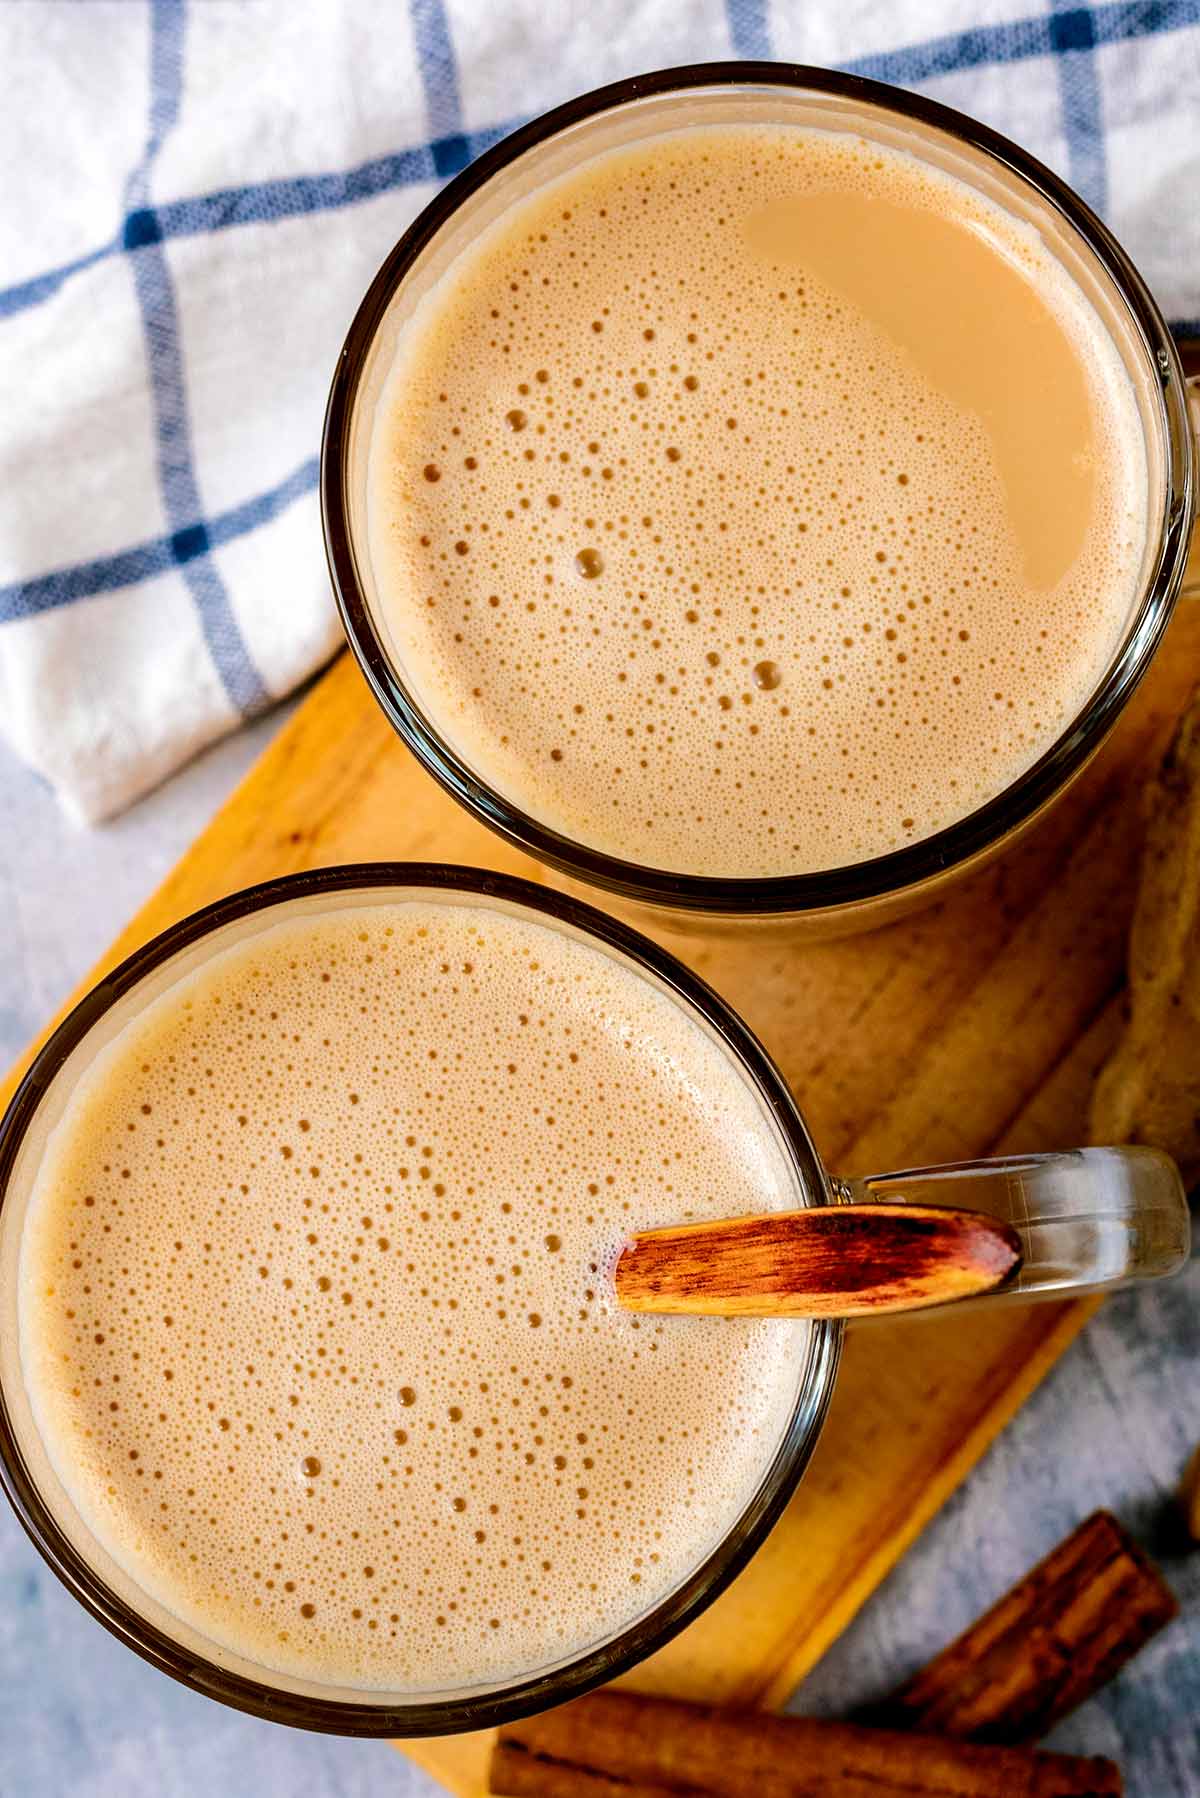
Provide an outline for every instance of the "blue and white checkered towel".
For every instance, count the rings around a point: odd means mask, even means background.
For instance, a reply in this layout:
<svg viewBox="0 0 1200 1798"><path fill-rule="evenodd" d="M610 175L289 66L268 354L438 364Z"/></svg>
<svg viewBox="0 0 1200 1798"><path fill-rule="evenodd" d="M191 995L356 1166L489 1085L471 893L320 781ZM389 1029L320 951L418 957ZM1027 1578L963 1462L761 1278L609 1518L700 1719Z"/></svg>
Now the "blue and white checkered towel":
<svg viewBox="0 0 1200 1798"><path fill-rule="evenodd" d="M207 743L291 689L336 648L337 632L323 561L315 491L319 433L328 378L353 308L383 255L439 182L517 122L580 90L647 68L741 55L840 66L918 89L994 124L1062 172L1114 225L1179 329L1200 330L1200 0L572 0L12 0L0 6L0 396L0 729L80 819L98 820L122 807Z"/></svg>

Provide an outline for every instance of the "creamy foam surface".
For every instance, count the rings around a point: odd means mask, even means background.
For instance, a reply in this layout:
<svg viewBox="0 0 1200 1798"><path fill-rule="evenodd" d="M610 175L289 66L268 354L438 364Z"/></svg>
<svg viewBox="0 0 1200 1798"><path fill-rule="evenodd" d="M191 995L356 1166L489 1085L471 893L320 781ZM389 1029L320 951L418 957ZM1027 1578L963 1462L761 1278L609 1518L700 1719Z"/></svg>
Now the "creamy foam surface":
<svg viewBox="0 0 1200 1798"><path fill-rule="evenodd" d="M794 1204L788 1161L724 1053L664 995L601 952L521 916L426 901L295 917L224 951L145 1008L97 1058L47 1146L30 1203L20 1265L21 1357L36 1419L53 1465L91 1531L140 1586L203 1635L273 1668L336 1685L430 1691L528 1672L607 1637L667 1593L714 1547L758 1487L794 1405L808 1326L764 1321L633 1318L615 1309L610 1265L631 1227Z"/></svg>
<svg viewBox="0 0 1200 1798"><path fill-rule="evenodd" d="M1088 702L1118 642L1133 603L1146 534L1146 466L1134 395L1114 347L1079 289L1038 238L951 176L858 139L786 126L686 129L601 156L518 202L460 256L405 325L374 423L369 469L369 551L392 655L434 726L479 775L546 825L625 860L704 875L769 877L850 863L910 844L962 818L1025 772Z"/></svg>

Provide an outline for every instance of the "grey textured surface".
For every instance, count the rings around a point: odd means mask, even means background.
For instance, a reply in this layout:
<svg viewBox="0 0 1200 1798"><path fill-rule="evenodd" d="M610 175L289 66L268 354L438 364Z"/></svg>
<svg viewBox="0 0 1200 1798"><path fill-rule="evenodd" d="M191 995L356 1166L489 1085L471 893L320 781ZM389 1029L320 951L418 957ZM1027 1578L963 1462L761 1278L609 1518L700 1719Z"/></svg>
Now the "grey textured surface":
<svg viewBox="0 0 1200 1798"><path fill-rule="evenodd" d="M1195 1259L1180 1279L1123 1293L1109 1301L801 1688L790 1707L801 1714L845 1716L887 1692L961 1631L1090 1511L1102 1505L1113 1510L1159 1561L1180 1601L1182 1614L1103 1691L1061 1725L1047 1745L1071 1752L1110 1755L1126 1772L1128 1798L1195 1798L1200 1792L1200 1550L1186 1552L1176 1522L1173 1497L1189 1451L1200 1438L1200 1263Z"/></svg>
<svg viewBox="0 0 1200 1798"><path fill-rule="evenodd" d="M793 1706L800 1712L844 1715L884 1691L957 1632L1090 1509L1107 1503L1161 1556L1185 1613L1105 1692L1059 1729L1053 1745L1117 1757L1126 1769L1129 1798L1200 1798L1200 1554L1184 1558L1169 1538L1170 1497L1190 1446L1200 1439L1200 1265L1178 1282L1124 1295L1107 1306L804 1685ZM432 1798L432 1783L383 1745L310 1737L238 1716L182 1689L142 1664L82 1612L47 1572L5 1508L0 1514L0 1795L13 1798L185 1798L215 1790L268 1798ZM211 752L126 817L99 833L79 833L62 822L47 791L0 751L0 1059L13 1058L186 846L280 720L276 717Z"/></svg>

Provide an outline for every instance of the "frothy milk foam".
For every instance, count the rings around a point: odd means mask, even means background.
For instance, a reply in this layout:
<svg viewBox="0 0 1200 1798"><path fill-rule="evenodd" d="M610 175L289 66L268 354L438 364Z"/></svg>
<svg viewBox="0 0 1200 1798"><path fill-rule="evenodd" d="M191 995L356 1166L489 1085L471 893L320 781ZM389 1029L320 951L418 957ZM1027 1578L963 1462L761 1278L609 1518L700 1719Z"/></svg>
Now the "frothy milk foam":
<svg viewBox="0 0 1200 1798"><path fill-rule="evenodd" d="M97 1057L48 1142L31 1196L21 1258L20 1339L25 1382L49 1457L89 1529L139 1585L200 1633L272 1668L333 1684L427 1691L525 1673L603 1639L661 1598L713 1548L757 1488L795 1403L808 1326L775 1322L634 1318L615 1309L610 1264L631 1227L794 1204L789 1162L725 1051L651 984L603 952L525 916L428 899L294 916L226 948L147 1005Z"/></svg>
<svg viewBox="0 0 1200 1798"><path fill-rule="evenodd" d="M436 728L479 775L546 825L624 859L705 875L766 877L847 864L918 841L992 799L1046 750L1094 692L1130 614L1146 536L1146 466L1134 395L1115 348L1081 291L1039 238L954 177L860 139L790 126L695 126L602 155L517 202L461 254L404 327L374 423L369 466L369 550L390 650Z"/></svg>

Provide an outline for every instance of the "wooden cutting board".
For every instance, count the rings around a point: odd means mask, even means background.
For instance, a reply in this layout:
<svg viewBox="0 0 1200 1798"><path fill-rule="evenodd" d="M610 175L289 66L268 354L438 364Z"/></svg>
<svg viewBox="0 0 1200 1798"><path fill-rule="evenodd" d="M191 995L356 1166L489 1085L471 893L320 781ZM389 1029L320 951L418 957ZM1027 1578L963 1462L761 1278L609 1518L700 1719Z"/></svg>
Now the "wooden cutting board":
<svg viewBox="0 0 1200 1798"><path fill-rule="evenodd" d="M933 910L875 934L825 945L791 948L696 938L673 946L740 1009L784 1068L832 1170L848 1174L1007 1149L1063 1148L1081 1141L1090 1083L1118 1030L1123 947L1137 865L1140 784L1190 689L1200 662L1200 606L1182 605L1149 677L1104 751L1031 839ZM801 1491L756 1560L713 1608L636 1675L636 1684L694 1697L780 1702L839 1632L1087 1319L1089 1307L1078 1303L852 1329L829 1421ZM348 657L343 656L321 680L236 793L104 958L104 969L181 915L237 888L284 871L358 859L416 858L483 864L540 878L539 868L471 820L439 791L392 735ZM487 1739L477 1735L404 1745L456 1793L480 1793Z"/></svg>

